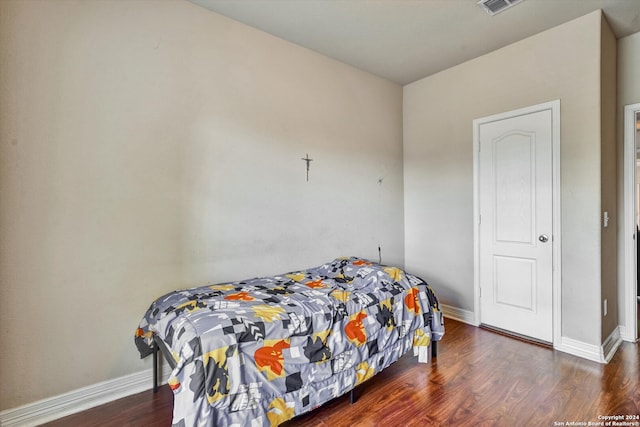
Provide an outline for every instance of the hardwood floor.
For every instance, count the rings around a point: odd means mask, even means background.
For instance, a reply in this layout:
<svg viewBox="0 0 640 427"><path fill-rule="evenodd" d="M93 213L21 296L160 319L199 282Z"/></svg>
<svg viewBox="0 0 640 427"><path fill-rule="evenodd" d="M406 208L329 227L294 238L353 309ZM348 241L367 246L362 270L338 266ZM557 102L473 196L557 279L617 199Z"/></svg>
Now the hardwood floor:
<svg viewBox="0 0 640 427"><path fill-rule="evenodd" d="M418 364L415 358L406 356L360 387L358 401L351 406L348 395L336 399L313 411L285 423L283 427L410 426L555 426L570 422L605 422L598 417L618 415L640 416L640 348L638 344L623 343L610 363L603 365L447 319L445 336L438 346L438 356L430 365ZM145 392L52 422L49 426L170 426L173 397L167 385L159 393ZM640 418L629 421L632 425L640 425Z"/></svg>

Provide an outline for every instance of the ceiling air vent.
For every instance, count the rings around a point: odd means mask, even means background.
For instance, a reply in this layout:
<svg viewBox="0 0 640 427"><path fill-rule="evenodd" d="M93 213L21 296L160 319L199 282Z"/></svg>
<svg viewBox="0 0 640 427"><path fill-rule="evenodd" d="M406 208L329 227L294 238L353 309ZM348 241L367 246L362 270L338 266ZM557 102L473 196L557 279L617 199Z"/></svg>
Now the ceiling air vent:
<svg viewBox="0 0 640 427"><path fill-rule="evenodd" d="M488 14L492 16L505 10L525 0L479 0L478 3Z"/></svg>

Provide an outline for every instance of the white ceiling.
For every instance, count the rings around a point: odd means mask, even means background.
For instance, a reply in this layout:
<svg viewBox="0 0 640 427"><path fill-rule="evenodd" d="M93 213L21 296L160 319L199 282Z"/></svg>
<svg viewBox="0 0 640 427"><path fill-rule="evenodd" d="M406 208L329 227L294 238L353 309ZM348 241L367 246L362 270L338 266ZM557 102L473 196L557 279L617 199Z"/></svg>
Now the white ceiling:
<svg viewBox="0 0 640 427"><path fill-rule="evenodd" d="M640 31L640 0L527 0L494 16L487 15L475 0L189 0L208 9L361 69L401 84L409 83L497 49L601 8L618 38Z"/></svg>

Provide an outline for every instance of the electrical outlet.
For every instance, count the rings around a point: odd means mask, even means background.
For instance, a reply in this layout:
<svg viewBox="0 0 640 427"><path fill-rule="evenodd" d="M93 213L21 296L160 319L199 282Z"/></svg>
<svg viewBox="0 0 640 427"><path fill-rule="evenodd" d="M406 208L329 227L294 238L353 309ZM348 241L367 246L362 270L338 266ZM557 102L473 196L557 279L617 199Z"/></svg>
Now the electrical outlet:
<svg viewBox="0 0 640 427"><path fill-rule="evenodd" d="M608 303L607 299L604 299L604 315L606 318L608 311Z"/></svg>

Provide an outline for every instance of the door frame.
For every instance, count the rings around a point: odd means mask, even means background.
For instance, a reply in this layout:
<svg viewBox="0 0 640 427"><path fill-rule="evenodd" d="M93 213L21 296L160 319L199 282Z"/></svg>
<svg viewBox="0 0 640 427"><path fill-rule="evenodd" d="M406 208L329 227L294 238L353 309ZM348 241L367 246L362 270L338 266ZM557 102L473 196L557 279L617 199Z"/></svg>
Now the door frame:
<svg viewBox="0 0 640 427"><path fill-rule="evenodd" d="M621 338L625 341L635 342L638 338L637 321L637 277L636 256L637 245L635 240L636 228L635 210L636 202L636 143L635 139L636 133L636 113L640 113L640 103L624 106L624 113L624 205L624 284L623 288L625 321L620 327Z"/></svg>
<svg viewBox="0 0 640 427"><path fill-rule="evenodd" d="M474 248L474 322L477 327L481 324L480 301L480 218L479 181L480 166L479 161L480 136L479 127L483 124L538 112L547 110L551 110L552 122L552 190L553 194L552 199L552 262L553 266L552 279L552 310L553 340L554 348L561 344L561 299L562 295L561 288L561 210L560 161L560 99L551 101L473 120L473 198Z"/></svg>

